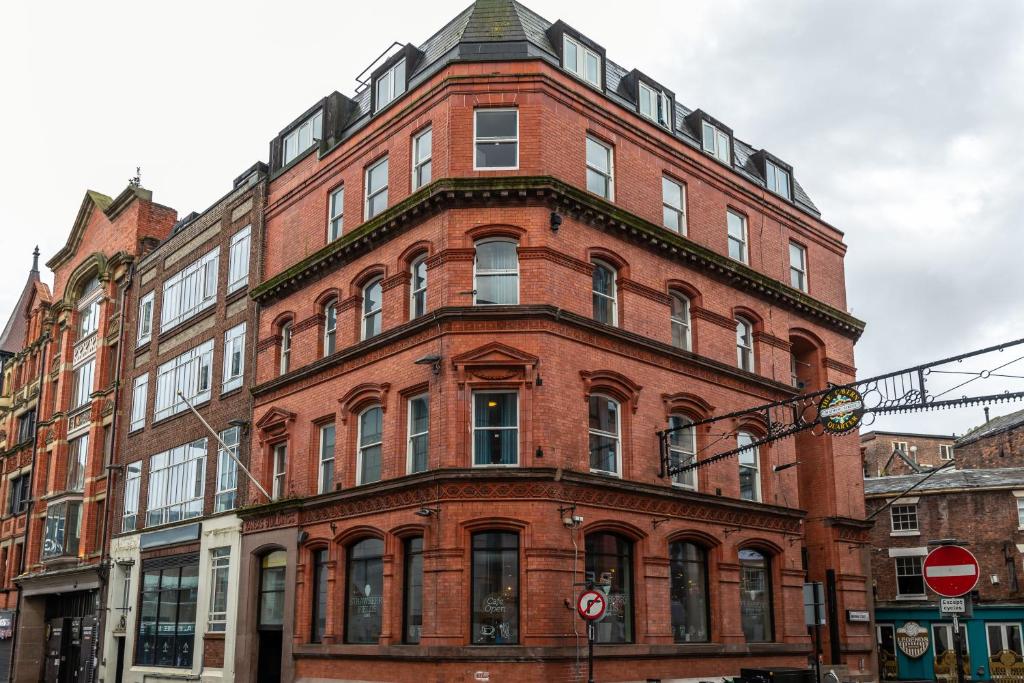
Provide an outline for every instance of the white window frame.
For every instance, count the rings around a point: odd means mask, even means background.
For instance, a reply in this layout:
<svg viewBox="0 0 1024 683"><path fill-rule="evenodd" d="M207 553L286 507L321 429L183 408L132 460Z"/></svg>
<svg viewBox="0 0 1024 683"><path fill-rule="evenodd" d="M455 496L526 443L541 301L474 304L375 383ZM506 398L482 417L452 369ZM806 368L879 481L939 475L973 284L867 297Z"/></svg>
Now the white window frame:
<svg viewBox="0 0 1024 683"><path fill-rule="evenodd" d="M323 111L319 110L297 126L282 139L282 166L286 166L316 144L322 137ZM309 141L303 144L303 138Z"/></svg>
<svg viewBox="0 0 1024 683"><path fill-rule="evenodd" d="M146 373L135 378L133 382L132 400L129 431L134 432L144 428L146 423L146 412L148 396L149 373Z"/></svg>
<svg viewBox="0 0 1024 683"><path fill-rule="evenodd" d="M285 490L287 470L288 446L286 442L275 444L272 449L272 489L271 494L272 500L278 500L283 497Z"/></svg>
<svg viewBox="0 0 1024 683"><path fill-rule="evenodd" d="M226 449L218 443L218 456L215 486L214 507L214 513L226 511L236 508L238 504L237 496L238 484L238 463L228 453ZM222 431L219 438L231 448L236 458L240 447L240 427L236 426ZM230 493L230 505L224 503Z"/></svg>
<svg viewBox="0 0 1024 683"><path fill-rule="evenodd" d="M517 108L493 108L489 107L474 109L473 136L474 141L473 152L473 169L476 171L519 170L519 141L520 137L519 112ZM477 121L479 112L504 112L502 111L515 113L516 131L514 138L506 136L479 138L477 131ZM481 143L515 143L515 164L511 166L500 167L496 166L479 166L477 160L477 145Z"/></svg>
<svg viewBox="0 0 1024 683"><path fill-rule="evenodd" d="M735 318L737 325L736 345L737 351L737 368L750 372L754 372L756 359L755 355L753 335L754 327L752 322L740 315ZM740 342L739 330L740 326L743 326L750 341L749 345L745 345Z"/></svg>
<svg viewBox="0 0 1024 683"><path fill-rule="evenodd" d="M389 203L388 193L389 187L389 176L390 170L388 164L389 160L389 156L385 156L366 168L364 172L364 216L367 221L382 213L387 210ZM372 172L382 165L384 165L386 169L384 176L384 185L372 191L371 194L370 181ZM381 195L385 195L384 206L376 213L371 213L371 200Z"/></svg>
<svg viewBox="0 0 1024 683"><path fill-rule="evenodd" d="M472 391L470 406L471 448L471 461L473 467L490 468L518 467L520 463L521 442L522 434L520 430L520 416L521 404L518 391L514 389L494 389L480 388ZM495 464L489 463L477 464L475 447L476 443L475 435L477 430L475 419L476 412L475 408L477 397L486 394L512 394L516 396L516 418L515 425L511 427L480 427L481 430L493 431L498 430L516 430L517 434L516 445L516 462L507 464L499 463Z"/></svg>
<svg viewBox="0 0 1024 683"><path fill-rule="evenodd" d="M337 323L338 303L338 299L331 299L324 307L323 357L330 355L337 351Z"/></svg>
<svg viewBox="0 0 1024 683"><path fill-rule="evenodd" d="M124 501L122 519L122 532L128 532L134 531L138 528L139 504L143 463L141 460L126 464Z"/></svg>
<svg viewBox="0 0 1024 683"><path fill-rule="evenodd" d="M1018 529L1024 530L1024 496L1018 496L1015 491L1015 501L1017 510L1018 520Z"/></svg>
<svg viewBox="0 0 1024 683"><path fill-rule="evenodd" d="M743 464L739 454L737 454L739 470L747 469L752 470L754 475L753 479L755 486L753 502L762 502L763 495L761 479L761 475L760 450L759 446L750 446L754 453L754 465ZM741 431L737 433L737 448L748 448L740 444L741 437L749 438L752 441L756 441L756 437L752 433Z"/></svg>
<svg viewBox="0 0 1024 683"><path fill-rule="evenodd" d="M230 587L231 546L223 546L210 549L210 598L207 625L207 632L225 633L227 629L228 615L231 595L234 591ZM218 595L218 579L220 574L226 574L226 590L223 595ZM222 600L223 610L215 609L218 599Z"/></svg>
<svg viewBox="0 0 1024 683"><path fill-rule="evenodd" d="M580 41L563 33L563 68L581 80L594 86L600 88L601 82L602 60L600 54L583 45ZM587 77L586 67L587 57L591 57L597 60L596 81ZM566 47L569 43L576 49L576 64L570 64L567 57L568 51Z"/></svg>
<svg viewBox="0 0 1024 683"><path fill-rule="evenodd" d="M229 268L227 292L229 294L238 290L248 285L248 281L251 250L251 225L239 230L232 236L229 245Z"/></svg>
<svg viewBox="0 0 1024 683"><path fill-rule="evenodd" d="M474 305L487 306L519 305L519 296L520 272L518 254L518 242L510 238L497 237L481 239L475 242L474 247L475 252L474 256L473 285ZM481 275L485 277L498 276L515 276L516 285L515 289L516 293L515 301L507 303L481 303L477 302L478 279ZM478 259L477 246L490 242L505 242L514 246L516 253L516 266L514 270L508 269L489 269L482 272L478 265Z"/></svg>
<svg viewBox="0 0 1024 683"><path fill-rule="evenodd" d="M288 373L290 369L290 360L292 336L292 323L289 322L281 326L281 344L279 358L279 375L284 375Z"/></svg>
<svg viewBox="0 0 1024 683"><path fill-rule="evenodd" d="M790 286L803 292L808 292L809 284L808 277L807 256L808 256L806 247L790 240L789 245L790 277ZM798 263L794 261L794 254L800 258Z"/></svg>
<svg viewBox="0 0 1024 683"><path fill-rule="evenodd" d="M890 505L890 536L906 536L910 535L915 536L920 535L920 527L919 512L917 503L902 502Z"/></svg>
<svg viewBox="0 0 1024 683"><path fill-rule="evenodd" d="M411 474L429 469L429 443L430 407L429 394L424 393L409 398L407 402L407 461L406 473ZM413 471L413 441L415 437L427 436L428 445L427 450L428 466L423 470ZM427 423L426 430L421 432L413 432L413 402L423 400L427 407Z"/></svg>
<svg viewBox="0 0 1024 683"><path fill-rule="evenodd" d="M344 201L344 184L331 190L328 196L328 208L327 241L331 242L341 237L343 233Z"/></svg>
<svg viewBox="0 0 1024 683"><path fill-rule="evenodd" d="M691 304L689 297L677 291L670 291L670 324L673 343L673 347L688 351L692 351L692 327ZM671 302L676 300L683 302L683 309L685 313L685 318L680 318L673 313ZM682 328L683 345L674 344L676 336L675 332L677 328Z"/></svg>
<svg viewBox="0 0 1024 683"><path fill-rule="evenodd" d="M412 146L412 174L411 187L414 192L432 181L432 126L429 126L419 132L413 137ZM429 136L429 143L426 150L427 154L425 158L421 158L421 142ZM425 180L423 178L422 170L428 166L430 167L430 177Z"/></svg>
<svg viewBox="0 0 1024 683"><path fill-rule="evenodd" d="M732 259L745 264L749 264L749 235L747 217L740 213L731 209L727 209L727 243L728 241L727 255ZM741 235L737 236L732 233L729 217L735 217L740 221ZM738 259L732 255L732 243L736 243L739 245L740 257Z"/></svg>
<svg viewBox="0 0 1024 683"><path fill-rule="evenodd" d="M1022 642L1022 647L1024 647L1024 631L1020 622L1010 622L1012 621L1002 622L990 621L985 623L986 642L987 654L986 659L990 659L993 653L991 641L989 635L989 627L998 627L1001 641L999 649L995 652L1003 651L1002 644L1009 645L1010 639L1008 636L1008 628L1015 628L1021 632L1018 642ZM1024 653L1019 652L1016 654L1024 656Z"/></svg>
<svg viewBox="0 0 1024 683"><path fill-rule="evenodd" d="M895 583L896 593L896 599L921 599L926 598L927 593L927 589L921 593L905 594L900 592L899 581L899 576L921 576L922 587L924 587L923 560L925 559L919 555L908 555L894 557L894 570L896 579ZM900 569L901 562L905 564L917 562L920 573L916 574L905 573L901 574Z"/></svg>
<svg viewBox="0 0 1024 683"><path fill-rule="evenodd" d="M88 462L88 453L90 445L89 433L86 432L68 440L68 449L66 485L66 491L84 492L85 482L87 475L86 470ZM72 481L72 473L78 471L78 476Z"/></svg>
<svg viewBox="0 0 1024 683"><path fill-rule="evenodd" d="M602 170L592 164L589 153L590 146L585 143L586 155L586 172L592 172L605 178L607 185L607 195L596 193L589 189L589 181L587 184L587 191L609 201L614 201L615 193L615 171L614 148L610 145L590 135L586 135L586 142L591 142L602 148L606 153L608 165L608 172Z"/></svg>
<svg viewBox="0 0 1024 683"><path fill-rule="evenodd" d="M205 342L159 366L156 373L156 396L153 421L156 422L189 409L186 403L177 395L179 390L195 406L210 400L212 392L212 370L214 347L214 339Z"/></svg>
<svg viewBox="0 0 1024 683"><path fill-rule="evenodd" d="M335 423L331 422L319 426L318 431L318 475L317 494L323 494L328 493L334 490L334 480L336 476L335 466L336 462L337 438L337 432ZM329 454L325 450L325 437L327 430L331 430L334 434L333 441L333 446ZM325 481L324 473L326 463L330 463L332 474L331 481Z"/></svg>
<svg viewBox="0 0 1024 683"><path fill-rule="evenodd" d="M223 361L223 373L221 395L242 386L244 380L245 364L245 350L246 322L243 322L225 332L224 338ZM237 353L238 365L237 372L233 372L234 368L234 358Z"/></svg>
<svg viewBox="0 0 1024 683"><path fill-rule="evenodd" d="M594 287L592 275L592 308L593 306L593 297L599 297L607 301L611 301L611 319L607 324L614 326L618 326L617 288L618 270L608 262L598 259L594 259L591 263L595 272L599 268L603 268L611 273L611 293L607 294L597 291ZM596 309L591 312L596 321Z"/></svg>
<svg viewBox="0 0 1024 683"><path fill-rule="evenodd" d="M726 164L731 166L731 158L730 141L729 136L708 121L702 121L702 149L713 157ZM708 146L708 137L709 131L711 134L712 146Z"/></svg>
<svg viewBox="0 0 1024 683"><path fill-rule="evenodd" d="M948 461L954 459L954 446L950 444L939 444L939 459L942 461Z"/></svg>
<svg viewBox="0 0 1024 683"><path fill-rule="evenodd" d="M616 432L612 433L591 427L588 419L588 460L590 456L589 441L591 436L595 436L614 439L615 445L615 471L596 469L588 462L589 472L621 478L622 476L622 403L608 394L595 393L588 396L588 412L590 401L596 399L610 401L616 405L615 417L615 426Z"/></svg>
<svg viewBox="0 0 1024 683"><path fill-rule="evenodd" d="M908 442L904 441L891 441L893 451L899 450L904 456L910 457L910 453L909 446Z"/></svg>
<svg viewBox="0 0 1024 683"><path fill-rule="evenodd" d="M151 290L139 299L138 316L137 346L140 346L151 341L153 329L153 312L155 296L155 291Z"/></svg>
<svg viewBox="0 0 1024 683"><path fill-rule="evenodd" d="M73 411L83 407L89 404L94 390L96 358L92 357L74 368L72 376L73 389L72 404L71 410Z"/></svg>
<svg viewBox="0 0 1024 683"><path fill-rule="evenodd" d="M786 199L791 199L792 195L792 181L790 173L770 160L766 159L766 187L774 193Z"/></svg>
<svg viewBox="0 0 1024 683"><path fill-rule="evenodd" d="M375 112L379 112L406 92L407 85L406 80L406 61L403 57L374 80L375 106ZM380 98L382 94L386 95L385 99Z"/></svg>
<svg viewBox="0 0 1024 683"><path fill-rule="evenodd" d="M426 265L427 256L424 254L414 260L410 266L410 286L409 319L412 320L428 312L427 303L427 298L428 276ZM421 264L424 270L423 282L421 287L417 287L416 271ZM417 299L422 295L423 307L422 313L417 313Z"/></svg>
<svg viewBox="0 0 1024 683"><path fill-rule="evenodd" d="M205 437L151 456L150 460L146 524L147 528L203 516L205 484L205 471L208 443ZM176 519L169 518L176 507L180 516Z"/></svg>
<svg viewBox="0 0 1024 683"><path fill-rule="evenodd" d="M670 127L671 101L667 94L641 81L639 85L639 91L638 112L645 118L663 127Z"/></svg>
<svg viewBox="0 0 1024 683"><path fill-rule="evenodd" d="M669 416L669 424L671 428L673 418L689 422L689 428L680 430L673 434L683 433L688 435L688 443L681 445L673 445L671 435L668 441L669 454L675 453L680 454L676 461L681 462L687 460L694 463L697 455L696 444L696 427L692 426L694 421L690 416L682 413L675 413ZM690 490L698 490L698 469L692 469L672 475L672 485ZM693 483L681 479L690 478Z"/></svg>
<svg viewBox="0 0 1024 683"><path fill-rule="evenodd" d="M102 287L98 287L80 301L77 307L78 313L76 342L84 339L97 332L101 313L101 306L103 298Z"/></svg>
<svg viewBox="0 0 1024 683"><path fill-rule="evenodd" d="M380 335L383 331L383 277L377 277L370 280L362 289L361 320L361 340L366 340ZM369 289L376 285L380 287L381 294L381 298L378 308L367 310L367 293ZM369 334L368 325L373 318L379 322L378 326L378 331L373 334Z"/></svg>
<svg viewBox="0 0 1024 683"><path fill-rule="evenodd" d="M381 475L383 478L383 441L384 437L383 422L383 406L379 404L374 404L367 407L357 415L356 466L356 485L359 486L365 483L376 483L379 479L374 482L362 482L362 467L364 454L364 450L376 447L380 448L381 458ZM362 444L362 433L363 429L362 424L364 415L374 409L381 410L382 422L382 427L379 441L366 444Z"/></svg>
<svg viewBox="0 0 1024 683"><path fill-rule="evenodd" d="M663 201L663 227L686 237L688 231L686 209L687 197L685 184L666 175L662 175ZM679 190L680 204L677 206L671 203L666 193L666 184L670 184L676 186ZM677 225L675 227L668 225L665 219L666 210L674 213L676 217L676 221Z"/></svg>
<svg viewBox="0 0 1024 683"><path fill-rule="evenodd" d="M187 320L215 304L217 299L219 260L219 248L215 248L166 279L163 286L161 317L161 330L166 331Z"/></svg>

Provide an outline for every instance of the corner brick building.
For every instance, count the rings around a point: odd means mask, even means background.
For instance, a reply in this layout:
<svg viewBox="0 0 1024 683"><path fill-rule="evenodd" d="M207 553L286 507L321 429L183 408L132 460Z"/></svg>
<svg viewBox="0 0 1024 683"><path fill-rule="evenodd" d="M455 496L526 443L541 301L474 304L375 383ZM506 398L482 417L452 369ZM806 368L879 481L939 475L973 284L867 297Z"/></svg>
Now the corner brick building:
<svg viewBox="0 0 1024 683"><path fill-rule="evenodd" d="M314 103L272 141L261 282L252 292L258 307L251 470L275 500L243 510L235 675L246 683L299 680L578 681L586 654L585 629L571 606L582 582L593 580L609 594L609 616L597 626L596 669L601 681L736 675L742 666L805 666L812 653L800 595L805 579L825 582L831 608L822 657L835 668L871 677L873 640L868 624L847 622L845 610L865 610L869 600L860 454L855 439L801 436L670 478L659 478L659 430L854 379L853 345L864 325L846 313L842 233L822 220L785 161L741 141L718 118L685 107L653 76L612 63L599 43L561 21L550 23L512 0L478 0L418 48L410 43L387 54L353 98L335 92ZM768 426L754 418L679 432L671 444L674 461L690 462L763 434Z"/></svg>
<svg viewBox="0 0 1024 683"><path fill-rule="evenodd" d="M865 477L893 476L917 473L946 463L954 458L954 448L955 436L919 434L896 432L870 431L860 435L861 450Z"/></svg>
<svg viewBox="0 0 1024 683"><path fill-rule="evenodd" d="M1024 672L1024 648L1021 635L1024 615L1024 470L1021 466L1024 428L1024 410L1009 415L993 419L955 441L955 468L942 471L926 479L924 474L879 477L865 480L866 506L869 513L890 505L878 514L872 534L876 628L881 678L890 680L931 678L956 681L951 622L939 612L939 597L925 587L921 567L932 540L955 539L964 542L980 563L981 577L973 596L973 615L961 621L968 653L964 673L979 680L1016 681ZM910 622L922 628L928 637L928 649L921 655L913 658L897 646L900 633ZM917 435L921 444L928 441L926 435ZM913 491L900 495L915 483Z"/></svg>
<svg viewBox="0 0 1024 683"><path fill-rule="evenodd" d="M168 233L177 216L173 210L153 202L150 191L131 183L115 199L93 191L87 192L65 246L46 263L55 275L51 302L44 287L36 288L32 302L26 309L30 316L23 349L26 365L23 375L14 382L36 398L36 426L31 448L18 450L18 472L31 471L30 497L24 507L27 523L23 538L24 553L13 580L20 594L12 681L81 681L93 679L106 576L107 516L111 482L108 471L116 423L119 388L116 380L124 333L123 315L127 283L134 261ZM22 516L4 522L19 525Z"/></svg>
<svg viewBox="0 0 1024 683"><path fill-rule="evenodd" d="M186 675L202 681L232 681L234 669L236 592L229 589L238 582L240 521L235 511L247 502L238 478L244 476L226 449L231 448L242 463L247 462L252 376L254 303L249 296L249 285L255 281L262 244L266 165L259 162L236 178L230 191L201 214L192 213L176 223L169 237L136 263L129 285L125 315L126 334L121 382L123 390L115 453L116 501L111 514L110 575L106 600L110 615L105 624L101 676L108 681L136 682Z"/></svg>

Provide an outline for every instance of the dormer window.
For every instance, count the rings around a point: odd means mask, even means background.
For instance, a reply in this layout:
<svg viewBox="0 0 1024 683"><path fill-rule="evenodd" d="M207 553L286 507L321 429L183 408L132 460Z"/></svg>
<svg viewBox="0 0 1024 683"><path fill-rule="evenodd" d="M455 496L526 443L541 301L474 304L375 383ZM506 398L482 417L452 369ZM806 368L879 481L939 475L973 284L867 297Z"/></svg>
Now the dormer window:
<svg viewBox="0 0 1024 683"><path fill-rule="evenodd" d="M322 111L317 111L288 134L283 140L283 164L287 165L312 146L322 138L322 126L323 116Z"/></svg>
<svg viewBox="0 0 1024 683"><path fill-rule="evenodd" d="M729 136L707 121L702 121L702 143L704 151L726 164L731 164L730 143Z"/></svg>
<svg viewBox="0 0 1024 683"><path fill-rule="evenodd" d="M663 92L658 91L642 82L639 85L639 112L645 117L663 126L670 126L669 120L671 109L669 97Z"/></svg>
<svg viewBox="0 0 1024 683"><path fill-rule="evenodd" d="M563 67L581 79L597 87L601 86L600 73L601 60L600 55L567 35L563 35Z"/></svg>
<svg viewBox="0 0 1024 683"><path fill-rule="evenodd" d="M405 60L402 59L378 77L375 83L375 110L379 111L388 104L404 93L406 88L406 77Z"/></svg>
<svg viewBox="0 0 1024 683"><path fill-rule="evenodd" d="M766 172L766 185L769 190L787 199L791 199L790 188L790 177L788 172L781 167L773 163L769 160L765 160Z"/></svg>

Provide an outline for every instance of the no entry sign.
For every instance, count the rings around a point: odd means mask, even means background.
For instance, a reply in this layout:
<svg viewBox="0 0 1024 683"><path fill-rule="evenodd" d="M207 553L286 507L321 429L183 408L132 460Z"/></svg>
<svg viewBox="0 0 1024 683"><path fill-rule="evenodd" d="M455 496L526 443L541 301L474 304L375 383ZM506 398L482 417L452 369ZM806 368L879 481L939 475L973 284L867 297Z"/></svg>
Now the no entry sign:
<svg viewBox="0 0 1024 683"><path fill-rule="evenodd" d="M942 597L958 597L966 594L973 590L979 580L980 568L977 560L971 552L960 546L938 546L928 554L923 565L924 579L928 587Z"/></svg>

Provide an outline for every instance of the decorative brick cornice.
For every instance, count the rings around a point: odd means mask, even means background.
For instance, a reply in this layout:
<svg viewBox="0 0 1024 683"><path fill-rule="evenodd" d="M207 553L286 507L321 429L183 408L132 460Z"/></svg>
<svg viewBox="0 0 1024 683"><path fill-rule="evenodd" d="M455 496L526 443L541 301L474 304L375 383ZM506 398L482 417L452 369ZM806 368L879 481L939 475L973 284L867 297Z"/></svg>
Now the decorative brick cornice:
<svg viewBox="0 0 1024 683"><path fill-rule="evenodd" d="M670 299L669 294L643 285L633 280L624 278L620 278L618 282L619 289L625 292L633 293L666 306L670 304Z"/></svg>
<svg viewBox="0 0 1024 683"><path fill-rule="evenodd" d="M765 300L817 320L851 338L858 339L864 328L864 323L850 315L671 231L666 230L589 193L550 176L515 176L511 177L453 178L436 180L340 239L333 242L254 288L250 296L259 301L268 302L304 286L310 282L346 264L439 211L456 206L539 203L551 206L593 226L607 231L726 281Z"/></svg>
<svg viewBox="0 0 1024 683"><path fill-rule="evenodd" d="M699 320L703 320L727 329L735 330L737 325L736 321L731 318L721 315L705 308L697 307L691 307L691 318Z"/></svg>

